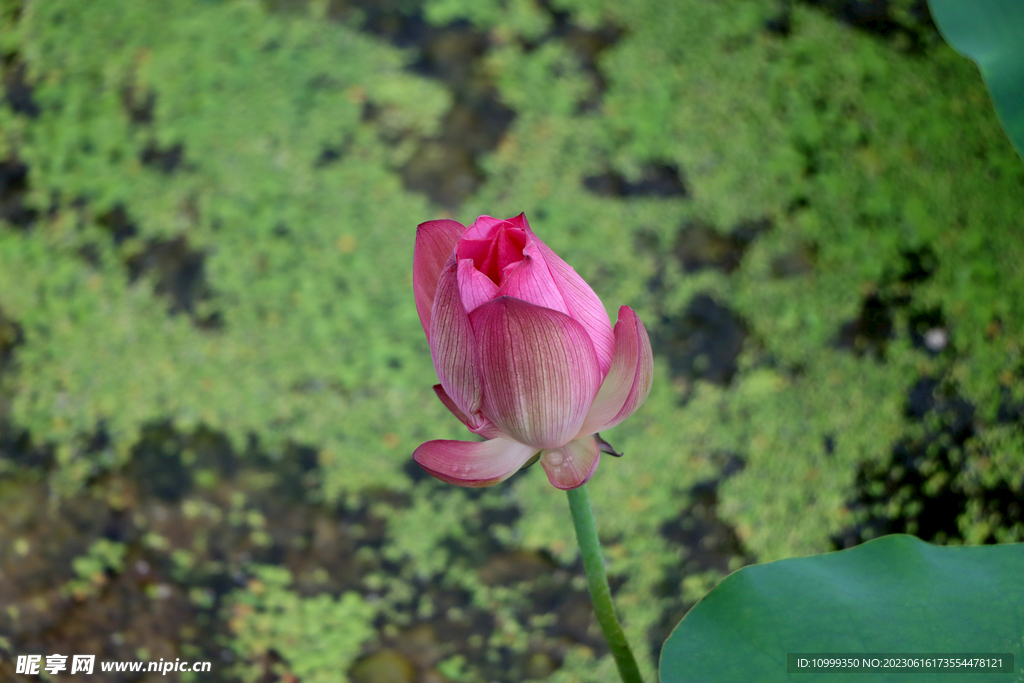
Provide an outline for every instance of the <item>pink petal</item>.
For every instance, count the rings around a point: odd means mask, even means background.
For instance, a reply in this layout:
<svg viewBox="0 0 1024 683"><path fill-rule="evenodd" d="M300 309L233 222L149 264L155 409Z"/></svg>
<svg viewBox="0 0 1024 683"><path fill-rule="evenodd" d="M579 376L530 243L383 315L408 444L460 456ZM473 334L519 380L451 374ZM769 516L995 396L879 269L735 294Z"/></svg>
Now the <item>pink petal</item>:
<svg viewBox="0 0 1024 683"><path fill-rule="evenodd" d="M536 453L538 449L504 438L497 438L482 442L468 442L448 440L429 441L419 446L414 453L413 459L435 478L460 486L477 487L490 486L504 480L516 472Z"/></svg>
<svg viewBox="0 0 1024 683"><path fill-rule="evenodd" d="M442 385L438 384L433 386L436 395L446 408L466 426L469 430L486 438L490 439L504 436L502 432L495 427L491 421L481 415L474 416L474 420L470 420L446 393Z"/></svg>
<svg viewBox="0 0 1024 683"><path fill-rule="evenodd" d="M584 328L567 315L504 295L475 309L470 318L476 336L483 390L482 412L503 432L515 440L538 448L558 448L575 438L600 385L601 377L591 342Z"/></svg>
<svg viewBox="0 0 1024 683"><path fill-rule="evenodd" d="M525 212L521 212L520 214L512 218L506 219L506 222L510 224L515 228L523 230L528 234L533 235L525 216Z"/></svg>
<svg viewBox="0 0 1024 683"><path fill-rule="evenodd" d="M602 375L607 373L612 361L614 338L612 327L605 308L597 295L581 276L552 250L531 232L523 214L513 219L508 220L517 226L522 225L538 248L539 254L547 265L553 280L565 304L568 314L586 329L594 345L597 359Z"/></svg>
<svg viewBox="0 0 1024 683"><path fill-rule="evenodd" d="M614 330L615 348L610 369L593 404L580 432L581 435L592 434L612 427L623 421L640 407L650 392L653 379L653 356L648 335L644 326L633 310L627 306L622 306L619 311L619 318Z"/></svg>
<svg viewBox="0 0 1024 683"><path fill-rule="evenodd" d="M444 219L424 222L417 227L417 231L414 252L413 279L416 308L429 341L431 324L430 320L434 296L440 274L448 259L452 254L461 235L466 231L465 227L456 221Z"/></svg>
<svg viewBox="0 0 1024 683"><path fill-rule="evenodd" d="M464 309L469 313L487 301L496 297L499 287L483 273L476 269L474 262L470 259L460 259L458 263L457 274L459 290Z"/></svg>
<svg viewBox="0 0 1024 683"><path fill-rule="evenodd" d="M431 317L431 330L428 336L435 370L446 393L457 407L467 416L476 416L480 409L482 385L478 365L475 339L469 318L461 302L457 274L457 263L453 255L441 273L437 286Z"/></svg>
<svg viewBox="0 0 1024 683"><path fill-rule="evenodd" d="M513 266L504 278L496 296L509 296L569 315L569 311L549 270L538 250L536 245L527 246L527 252L522 260Z"/></svg>
<svg viewBox="0 0 1024 683"><path fill-rule="evenodd" d="M479 240L489 242L498 226L506 221L503 219L497 219L486 215L482 215L469 227L465 233L465 239L474 241Z"/></svg>
<svg viewBox="0 0 1024 683"><path fill-rule="evenodd" d="M592 436L586 436L570 442L561 448L543 451L539 459L551 483L556 487L564 490L576 488L587 482L596 470L599 462L600 454L597 440Z"/></svg>

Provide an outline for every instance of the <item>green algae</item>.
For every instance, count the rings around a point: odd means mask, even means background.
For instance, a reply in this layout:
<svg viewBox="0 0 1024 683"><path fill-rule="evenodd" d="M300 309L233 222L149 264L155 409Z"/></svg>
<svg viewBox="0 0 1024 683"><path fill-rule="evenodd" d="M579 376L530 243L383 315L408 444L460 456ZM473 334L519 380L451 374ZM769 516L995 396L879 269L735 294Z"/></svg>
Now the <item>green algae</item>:
<svg viewBox="0 0 1024 683"><path fill-rule="evenodd" d="M237 591L228 597L225 608L230 611L229 623L234 636L233 646L242 658L255 663L240 667L239 676L243 681L261 680L269 669L279 676L293 675L304 681L346 681L344 674L349 668L360 650L360 645L374 634L370 623L375 610L356 593L348 592L336 599L324 594L304 598L290 589L292 578L288 570L279 566L252 566L253 576L246 590ZM272 651L284 661L270 667L264 662Z"/></svg>

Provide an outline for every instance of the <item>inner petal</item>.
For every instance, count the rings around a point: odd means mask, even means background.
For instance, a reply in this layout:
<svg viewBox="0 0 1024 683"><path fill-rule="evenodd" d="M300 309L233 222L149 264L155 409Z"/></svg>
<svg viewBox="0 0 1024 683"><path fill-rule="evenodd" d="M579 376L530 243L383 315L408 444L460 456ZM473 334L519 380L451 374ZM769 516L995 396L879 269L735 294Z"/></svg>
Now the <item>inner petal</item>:
<svg viewBox="0 0 1024 683"><path fill-rule="evenodd" d="M523 230L511 227L508 223L504 223L496 241L495 255L497 260L496 270L499 275L505 273L510 265L518 263L523 260L527 236ZM495 280L496 284L500 285L500 281Z"/></svg>
<svg viewBox="0 0 1024 683"><path fill-rule="evenodd" d="M525 231L512 225L505 220L491 227L483 237L476 235L461 239L458 248L458 259L472 259L475 268L497 285L501 283L503 273L508 267L521 261L528 237ZM476 233L484 233L481 229Z"/></svg>

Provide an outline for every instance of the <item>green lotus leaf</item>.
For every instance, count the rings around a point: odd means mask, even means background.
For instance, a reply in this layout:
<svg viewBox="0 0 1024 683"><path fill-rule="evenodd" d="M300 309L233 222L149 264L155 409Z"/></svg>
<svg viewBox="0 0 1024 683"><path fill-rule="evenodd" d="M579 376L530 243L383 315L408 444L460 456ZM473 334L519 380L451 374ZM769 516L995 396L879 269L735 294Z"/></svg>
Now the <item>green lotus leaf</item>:
<svg viewBox="0 0 1024 683"><path fill-rule="evenodd" d="M1001 653L1014 655L1013 673L981 673L977 667L961 669L954 674L924 671L911 675L895 671L853 675L858 680L877 681L985 681L992 683L1020 680L1024 619L1024 544L971 547L937 547L907 535L890 535L844 551L749 566L734 572L693 607L664 644L660 665L662 683L692 683L712 681L850 681L851 673L788 673L789 653L908 654Z"/></svg>
<svg viewBox="0 0 1024 683"><path fill-rule="evenodd" d="M992 97L1002 125L1018 152L1024 156L1024 38L1024 3L1019 0L928 0L932 15L945 40L955 49L977 63Z"/></svg>

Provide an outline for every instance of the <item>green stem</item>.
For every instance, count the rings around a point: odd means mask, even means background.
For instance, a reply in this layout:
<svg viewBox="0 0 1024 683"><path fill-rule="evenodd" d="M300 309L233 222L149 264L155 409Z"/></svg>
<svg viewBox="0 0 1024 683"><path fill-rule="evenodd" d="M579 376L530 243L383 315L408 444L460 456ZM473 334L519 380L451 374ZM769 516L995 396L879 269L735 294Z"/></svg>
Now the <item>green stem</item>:
<svg viewBox="0 0 1024 683"><path fill-rule="evenodd" d="M617 665L623 683L643 683L638 666L620 624L614 608L589 497L585 485L567 491L577 538L581 552L595 614Z"/></svg>

